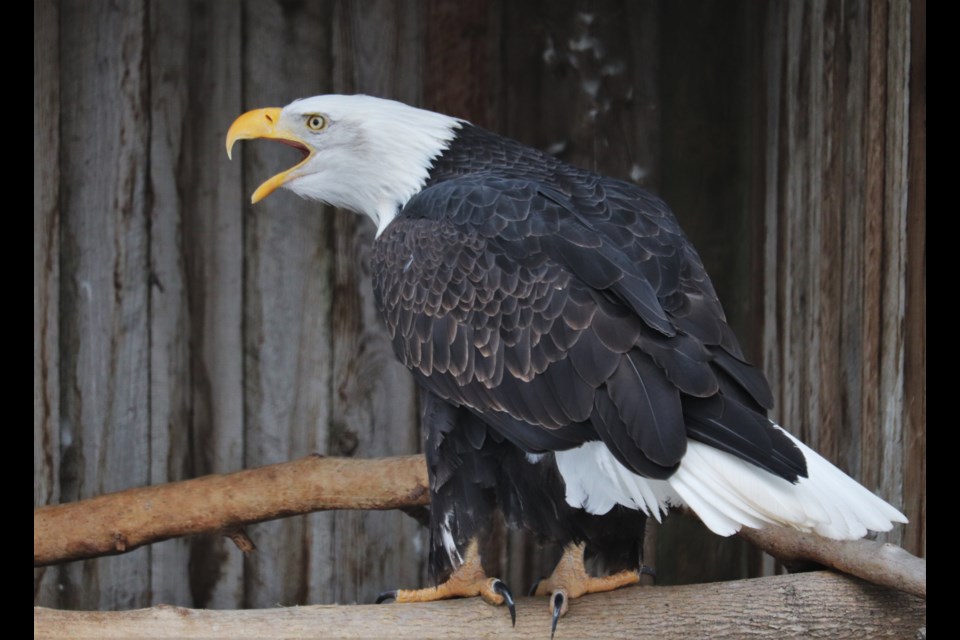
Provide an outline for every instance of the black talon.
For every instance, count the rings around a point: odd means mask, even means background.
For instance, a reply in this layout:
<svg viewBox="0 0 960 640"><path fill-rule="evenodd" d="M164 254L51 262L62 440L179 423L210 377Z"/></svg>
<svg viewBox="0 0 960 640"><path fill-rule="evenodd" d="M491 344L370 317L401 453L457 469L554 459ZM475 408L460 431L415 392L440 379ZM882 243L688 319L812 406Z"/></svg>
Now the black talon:
<svg viewBox="0 0 960 640"><path fill-rule="evenodd" d="M645 565L642 565L639 571L640 575L648 575L652 577L655 581L656 577L656 573L654 569Z"/></svg>
<svg viewBox="0 0 960 640"><path fill-rule="evenodd" d="M537 588L544 578L542 575L541 577L536 580L533 585L528 592L528 596L531 597L535 596Z"/></svg>
<svg viewBox="0 0 960 640"><path fill-rule="evenodd" d="M397 595L397 590L393 590L389 591L386 591L379 594L376 600L376 604L380 604L389 599L396 599Z"/></svg>
<svg viewBox="0 0 960 640"><path fill-rule="evenodd" d="M510 590L501 580L497 579L492 583L492 589L503 597L511 615L512 624L515 628L516 616L515 604Z"/></svg>
<svg viewBox="0 0 960 640"><path fill-rule="evenodd" d="M553 596L553 605L554 607L552 617L551 640L553 640L559 618L561 614L562 607L564 600L564 594L561 592L556 592Z"/></svg>

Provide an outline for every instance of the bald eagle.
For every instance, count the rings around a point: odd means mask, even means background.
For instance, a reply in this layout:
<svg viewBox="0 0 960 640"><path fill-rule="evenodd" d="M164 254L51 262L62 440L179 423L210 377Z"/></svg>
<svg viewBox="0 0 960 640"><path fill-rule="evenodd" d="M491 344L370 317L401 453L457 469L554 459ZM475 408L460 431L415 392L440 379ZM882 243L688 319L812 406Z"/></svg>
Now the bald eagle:
<svg viewBox="0 0 960 640"><path fill-rule="evenodd" d="M572 597L638 582L637 566L597 579L583 569L584 549L613 558L639 545L646 516L660 520L670 507L686 505L716 534L728 537L744 526L782 525L838 539L860 538L870 530L885 531L906 518L766 417L774 402L765 376L745 360L701 260L666 203L634 184L598 175L456 118L373 97L329 95L298 100L283 108L256 109L238 117L227 134L227 153L238 139L271 138L302 150L303 161L265 181L252 196L254 204L281 186L302 196L369 216L377 228L372 254L373 289L397 357L413 374L419 386L431 493L431 569L443 582L434 588L387 592L399 602L479 595L493 604L513 601L504 583L483 573L478 544L498 508L509 523L566 546L556 570L536 590L550 597L554 625Z"/></svg>

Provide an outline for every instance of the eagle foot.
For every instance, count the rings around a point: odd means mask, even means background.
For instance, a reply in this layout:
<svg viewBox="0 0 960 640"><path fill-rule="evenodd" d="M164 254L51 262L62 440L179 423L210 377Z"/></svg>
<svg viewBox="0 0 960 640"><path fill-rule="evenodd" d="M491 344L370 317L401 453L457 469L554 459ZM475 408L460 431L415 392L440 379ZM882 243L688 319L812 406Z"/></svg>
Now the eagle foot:
<svg viewBox="0 0 960 640"><path fill-rule="evenodd" d="M584 544L570 544L565 548L564 553L549 577L539 580L531 590L531 595L550 595L550 606L552 619L551 638L555 632L558 620L566 613L569 607L569 600L590 593L603 592L638 583L641 574L646 571L626 570L606 577L593 577L588 574L584 565Z"/></svg>
<svg viewBox="0 0 960 640"><path fill-rule="evenodd" d="M491 605L507 605L514 627L516 622L516 610L512 592L501 579L487 577L481 565L476 541L470 541L463 564L443 583L434 587L411 590L402 589L386 591L379 595L376 601L377 605L391 598L397 603L420 602L427 602L459 597L471 597L478 596Z"/></svg>

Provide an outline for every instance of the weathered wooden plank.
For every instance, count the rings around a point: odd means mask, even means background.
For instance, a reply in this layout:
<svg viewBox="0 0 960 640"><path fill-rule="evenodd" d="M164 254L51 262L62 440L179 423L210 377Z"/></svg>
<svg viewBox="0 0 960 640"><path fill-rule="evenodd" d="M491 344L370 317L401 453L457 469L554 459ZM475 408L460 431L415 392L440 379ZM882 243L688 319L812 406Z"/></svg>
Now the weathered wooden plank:
<svg viewBox="0 0 960 640"><path fill-rule="evenodd" d="M822 201L812 261L815 265L816 332L818 337L815 366L816 376L811 384L818 398L816 424L820 425L817 447L821 454L832 460L838 460L841 447L851 429L843 421L842 393L844 388L841 363L842 343L842 278L843 248L841 231L844 214L844 145L846 134L844 106L847 88L846 45L844 41L844 19L841 0L826 0L821 20L816 20L819 50L811 53L818 63L810 74L821 84L819 130L811 142L818 148L818 158L812 170L817 177L814 196Z"/></svg>
<svg viewBox="0 0 960 640"><path fill-rule="evenodd" d="M282 190L254 207L247 207L244 222L244 268L243 307L245 442L244 467L254 467L296 458L312 452L326 453L331 408L329 363L332 358L329 319L332 292L330 286L330 220L321 207ZM329 84L331 3L245 2L243 6L243 109L284 105L296 98L321 92ZM311 593L312 580L330 581L330 515L261 524L249 532L259 548L248 559L243 606L257 607L329 601L323 595ZM243 145L243 194L247 198L262 181L295 162L296 155L280 145L266 143Z"/></svg>
<svg viewBox="0 0 960 640"><path fill-rule="evenodd" d="M59 501L59 469L60 461L59 424L60 404L59 381L59 249L60 217L59 202L60 174L58 161L60 148L59 128L60 104L58 4L53 0L39 0L34 5L34 309L34 508ZM56 603L56 569L43 568L34 571L34 602Z"/></svg>
<svg viewBox="0 0 960 640"><path fill-rule="evenodd" d="M769 87L779 82L779 93L768 95L768 131L779 136L768 155L768 174L766 280L773 286L766 299L766 350L782 405L776 415L820 452L896 505L903 504L905 468L905 385L918 384L916 393L923 398L922 383L907 380L905 300L909 290L908 217L908 152L910 18L908 5L879 3L789 3L779 28L767 27L772 49L783 48L781 61L771 58ZM917 492L922 484L923 470L912 471ZM899 542L905 528L896 528L888 539ZM923 423L924 408L916 408L917 422Z"/></svg>
<svg viewBox="0 0 960 640"><path fill-rule="evenodd" d="M925 284L926 166L925 127L926 103L926 0L916 0L911 3L910 26L910 80L908 181L909 189L907 208L907 261L905 339L906 351L904 368L905 382L905 419L904 430L905 462L903 496L905 513L912 523L905 529L902 545L916 555L925 556L926 550L925 524L926 508L926 400L926 288Z"/></svg>
<svg viewBox="0 0 960 640"><path fill-rule="evenodd" d="M240 163L229 164L221 146L230 114L240 113L240 12L234 2L201 3L182 0L175 2L152 2L150 24L151 100L151 425L152 483L159 483L239 469L242 465L243 436L241 308L242 292L242 222L243 200ZM200 607L239 607L243 594L241 554L225 539L198 538L164 543L153 548L150 592L154 602L185 603Z"/></svg>
<svg viewBox="0 0 960 640"><path fill-rule="evenodd" d="M779 203L785 177L785 165L783 159L785 152L784 114L786 102L786 67L789 58L784 46L787 36L787 4L773 3L765 15L763 57L767 61L764 70L764 133L765 143L763 163L763 205L764 245L762 273L764 284L762 337L764 370L770 382L778 409L774 415L783 416L782 378L783 374L783 288L780 284L783 278L784 262L781 258L783 247L784 212Z"/></svg>
<svg viewBox="0 0 960 640"><path fill-rule="evenodd" d="M888 16L887 55L887 85L888 107L886 112L884 210L883 246L884 258L881 335L883 344L881 362L881 425L883 472L877 491L896 505L903 505L904 462L903 433L905 414L904 380L905 336L907 262L907 201L908 197L909 109L910 4L905 2L891 4ZM904 530L898 527L885 537L899 545Z"/></svg>
<svg viewBox="0 0 960 640"><path fill-rule="evenodd" d="M782 180L778 186L778 205L784 212L780 228L782 248L777 257L783 263L776 285L782 292L778 301L781 309L781 376L778 402L773 414L776 420L805 440L810 438L805 426L810 421L805 399L810 395L806 387L806 361L802 347L808 344L806 322L810 314L807 304L806 289L808 278L804 257L808 252L806 227L809 215L804 198L808 192L805 182L809 150L803 143L808 125L805 112L800 106L799 93L805 94L808 82L800 53L809 38L804 38L804 17L809 9L807 3L790 3L787 9L784 51L782 143L788 151L780 157Z"/></svg>
<svg viewBox="0 0 960 640"><path fill-rule="evenodd" d="M843 389L840 421L845 427L847 436L839 443L837 460L845 468L858 473L861 467L861 438L863 418L864 370L864 335L863 328L865 284L864 279L865 241L865 135L867 123L868 53L869 6L866 0L857 0L844 3L841 27L839 54L842 58L840 72L847 76L842 120L834 126L844 134L841 141L843 157L840 241L842 254L840 268L841 275L839 369Z"/></svg>
<svg viewBox="0 0 960 640"><path fill-rule="evenodd" d="M756 86L762 93L758 98L760 113L758 119L762 132L757 132L763 147L757 152L759 165L755 179L761 192L760 198L762 251L760 264L755 273L762 278L762 292L757 301L762 320L759 335L764 371L770 383L777 406L781 406L780 384L783 368L782 336L783 288L779 286L783 267L781 259L784 219L784 213L778 203L784 177L783 113L786 89L784 81L786 60L785 50L787 6L781 3L773 3L765 7L761 45L763 64L758 75L763 79ZM771 575L779 571L777 562L767 553L751 567L761 575Z"/></svg>
<svg viewBox="0 0 960 640"><path fill-rule="evenodd" d="M885 3L875 1L869 5L868 88L865 140L866 154L864 228L864 255L863 376L861 459L861 477L867 487L878 487L882 476L882 438L879 434L880 416L880 397L881 320L882 316L881 299L883 252L882 248L884 196L884 140L887 102L886 81L886 55L887 7Z"/></svg>
<svg viewBox="0 0 960 640"><path fill-rule="evenodd" d="M332 419L327 447L330 454L368 457L413 453L421 448L414 385L411 375L397 362L380 316L375 308L367 264L375 229L368 219L343 211L335 211L333 218L333 278L334 296L331 319L333 388ZM333 11L333 90L338 93L365 93L418 105L421 100L423 35L421 4L379 0L371 2L336 2ZM427 532L403 513L343 512L334 515L332 556L327 559L332 571L323 602L372 602L380 591L390 588L426 585Z"/></svg>
<svg viewBox="0 0 960 640"><path fill-rule="evenodd" d="M144 1L115 4L66 1L61 4L61 103L70 107L61 111L61 319L62 430L61 501L68 501L147 483L150 477L148 283L148 230L145 194L148 130L144 31L146 9ZM127 608L148 605L149 551L136 554L67 566L61 571L61 606L87 608Z"/></svg>
<svg viewBox="0 0 960 640"><path fill-rule="evenodd" d="M187 465L192 382L190 367L190 317L186 296L189 283L185 272L181 238L183 223L176 176L178 159L190 152L182 148L184 133L183 117L188 110L188 83L184 81L189 39L189 10L187 0L176 2L151 2L149 28L151 101L150 176L150 283L151 467L151 484L184 479L192 472ZM153 603L176 604L192 603L188 575L190 542L183 538L155 545L151 550L150 591Z"/></svg>

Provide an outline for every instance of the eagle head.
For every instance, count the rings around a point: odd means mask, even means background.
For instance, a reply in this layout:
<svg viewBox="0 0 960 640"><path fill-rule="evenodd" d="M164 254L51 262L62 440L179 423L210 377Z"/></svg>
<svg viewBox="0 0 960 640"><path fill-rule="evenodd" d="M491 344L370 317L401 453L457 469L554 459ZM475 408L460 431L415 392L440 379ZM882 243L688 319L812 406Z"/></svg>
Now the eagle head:
<svg viewBox="0 0 960 640"><path fill-rule="evenodd" d="M462 124L458 119L413 107L394 101L363 95L324 95L295 101L283 108L265 108L249 111L235 120L227 132L226 147L229 157L236 140L263 138L275 140L301 150L303 157L299 163L263 182L252 195L252 202L257 203L279 187L287 188L301 196L367 215L378 225L378 234L409 199L424 187L434 160L449 144Z"/></svg>

